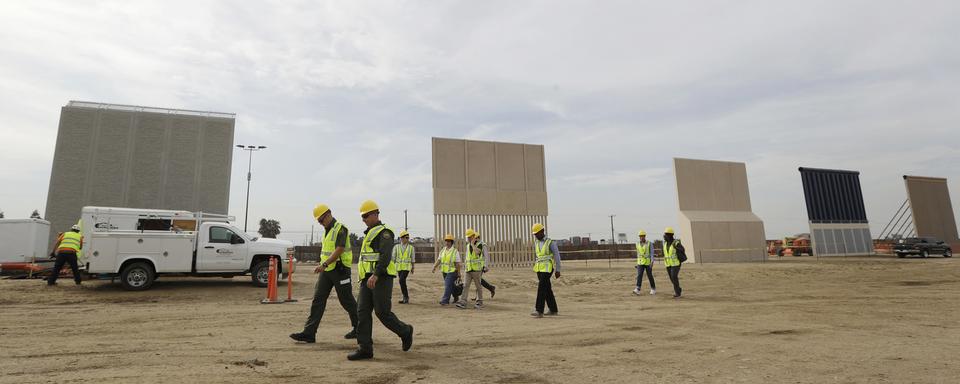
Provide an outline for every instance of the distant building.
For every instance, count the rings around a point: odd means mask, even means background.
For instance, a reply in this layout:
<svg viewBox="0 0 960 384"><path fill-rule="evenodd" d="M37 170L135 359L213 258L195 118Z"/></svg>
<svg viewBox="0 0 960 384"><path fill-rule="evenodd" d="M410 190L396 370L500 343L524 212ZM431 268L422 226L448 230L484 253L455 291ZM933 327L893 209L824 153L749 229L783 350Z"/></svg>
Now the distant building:
<svg viewBox="0 0 960 384"><path fill-rule="evenodd" d="M46 215L51 224L51 236L63 231L78 221L82 206L100 206L200 211L227 215L234 137L235 114L71 101L62 107L46 206Z"/></svg>

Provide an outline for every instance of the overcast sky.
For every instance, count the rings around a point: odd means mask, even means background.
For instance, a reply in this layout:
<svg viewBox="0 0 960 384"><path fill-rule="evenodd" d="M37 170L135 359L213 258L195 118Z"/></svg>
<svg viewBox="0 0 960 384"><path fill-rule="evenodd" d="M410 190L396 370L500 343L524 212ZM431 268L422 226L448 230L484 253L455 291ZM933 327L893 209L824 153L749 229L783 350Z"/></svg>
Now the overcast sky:
<svg viewBox="0 0 960 384"><path fill-rule="evenodd" d="M960 157L956 149L960 136L960 1L421 1L278 1L274 2L198 1L37 1L0 3L0 208L10 217L25 217L45 205L60 109L69 99L237 113L236 143L269 146L254 156L250 219L278 218L288 239L301 241L310 230L312 205L326 201L355 232L362 227L356 209L368 197L380 202L386 223L402 227L402 209L408 209L412 234L432 236L431 141L432 136L545 144L551 235L556 238L582 234L609 237L609 214L616 214L617 232L659 231L677 222L672 157L745 161L754 211L764 220L768 238L808 231L798 166L860 170L868 216L876 235L905 198L902 174L949 177L955 206L960 206ZM234 156L230 210L242 220L247 162L244 152Z"/></svg>

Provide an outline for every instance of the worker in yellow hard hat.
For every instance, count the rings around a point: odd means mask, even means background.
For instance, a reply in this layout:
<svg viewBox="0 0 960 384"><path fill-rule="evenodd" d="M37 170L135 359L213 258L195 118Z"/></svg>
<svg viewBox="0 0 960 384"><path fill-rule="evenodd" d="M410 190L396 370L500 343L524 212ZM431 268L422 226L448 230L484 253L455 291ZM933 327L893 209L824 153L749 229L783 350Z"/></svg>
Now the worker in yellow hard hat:
<svg viewBox="0 0 960 384"><path fill-rule="evenodd" d="M462 269L462 262L460 254L454 245L455 237L451 234L446 234L444 237L445 246L441 249L439 254L435 261L432 272L435 273L439 266L444 280L444 291L439 303L440 305L445 306L450 304L451 295L456 303L459 299L459 295L456 295L454 291L456 281L460 279L460 273Z"/></svg>
<svg viewBox="0 0 960 384"><path fill-rule="evenodd" d="M399 233L400 243L393 248L393 259L396 266L399 278L399 284L401 288L402 297L399 304L409 304L409 294L407 284L408 275L413 273L415 268L415 249L409 240L409 233L405 230Z"/></svg>
<svg viewBox="0 0 960 384"><path fill-rule="evenodd" d="M537 319L546 315L558 315L558 308L550 279L554 276L558 279L561 277L560 269L561 263L560 253L557 244L550 239L545 234L545 226L539 223L532 225L531 231L536 239L534 243L535 261L533 269L536 273L538 278L538 290L535 305L535 310L530 314ZM551 311L544 313L545 304Z"/></svg>
<svg viewBox="0 0 960 384"><path fill-rule="evenodd" d="M357 338L359 350L347 356L349 360L373 359L372 318L373 311L384 326L401 338L402 351L407 351L412 347L414 331L413 326L403 323L391 310L393 280L397 275L396 265L392 258L392 251L394 247L394 231L381 222L379 206L372 200L366 200L360 206L361 217L367 228L361 247L360 259L358 263L358 274L361 284L359 292Z"/></svg>
<svg viewBox="0 0 960 384"><path fill-rule="evenodd" d="M476 301L474 305L475 309L481 309L483 305L483 289L481 283L483 274L486 269L487 260L484 252L477 245L477 232L472 229L468 229L464 232L467 239L466 251L464 287L469 290L472 283L476 290ZM461 300L457 301L456 306L462 309L466 308L468 293L464 292L461 297Z"/></svg>
<svg viewBox="0 0 960 384"><path fill-rule="evenodd" d="M482 254L485 261L485 264L482 272L484 276L481 277L481 286L489 291L491 300L495 295L497 287L488 282L485 276L489 272L490 260L487 250L488 250L486 243L482 241L481 236L479 232L474 231L476 241L475 243L476 247Z"/></svg>
<svg viewBox="0 0 960 384"><path fill-rule="evenodd" d="M351 323L351 331L344 336L347 340L357 338L357 303L353 295L351 273L353 255L348 228L336 220L328 206L324 204L318 204L313 211L313 217L325 230L323 238L319 266L315 268L314 273L319 273L309 315L302 332L291 334L291 338L298 342L313 343L329 297L331 290L335 290L340 304L347 313Z"/></svg>
<svg viewBox="0 0 960 384"><path fill-rule="evenodd" d="M679 240L674 237L675 235L672 227L667 227L664 232L663 241L663 259L670 279L673 285L675 293L674 298L680 298L682 291L679 280L679 273L682 262L686 260L685 250Z"/></svg>
<svg viewBox="0 0 960 384"><path fill-rule="evenodd" d="M638 232L639 241L636 243L637 257L637 271L636 285L633 293L637 295L641 294L642 283L644 272L646 274L651 286L650 295L654 295L656 292L656 284L652 274L653 248L650 242L647 241L646 237L646 233L643 229Z"/></svg>

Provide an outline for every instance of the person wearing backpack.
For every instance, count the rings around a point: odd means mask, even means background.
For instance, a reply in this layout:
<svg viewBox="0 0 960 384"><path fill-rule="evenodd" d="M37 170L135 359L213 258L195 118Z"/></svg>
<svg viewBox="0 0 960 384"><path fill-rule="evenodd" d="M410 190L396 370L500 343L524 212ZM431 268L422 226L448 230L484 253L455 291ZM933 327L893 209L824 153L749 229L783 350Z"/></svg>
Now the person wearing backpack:
<svg viewBox="0 0 960 384"><path fill-rule="evenodd" d="M675 292L674 298L680 298L682 290L679 280L679 274L682 263L686 261L685 250L679 240L674 238L674 231L672 227L667 227L664 232L663 241L663 257L667 272Z"/></svg>

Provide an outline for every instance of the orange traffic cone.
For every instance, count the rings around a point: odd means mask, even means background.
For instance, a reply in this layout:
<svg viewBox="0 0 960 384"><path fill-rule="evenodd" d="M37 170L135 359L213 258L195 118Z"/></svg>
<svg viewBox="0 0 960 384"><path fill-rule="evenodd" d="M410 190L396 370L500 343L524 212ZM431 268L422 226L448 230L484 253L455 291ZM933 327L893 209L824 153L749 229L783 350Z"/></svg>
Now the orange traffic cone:
<svg viewBox="0 0 960 384"><path fill-rule="evenodd" d="M261 301L261 304L277 304L285 302L278 299L277 280L277 259L271 257L270 259L268 271L268 281L267 294L266 298Z"/></svg>
<svg viewBox="0 0 960 384"><path fill-rule="evenodd" d="M289 262L288 271L287 283L288 291L288 297L284 302L296 302L298 301L292 298L293 286L293 280L294 268L293 257L288 257Z"/></svg>

